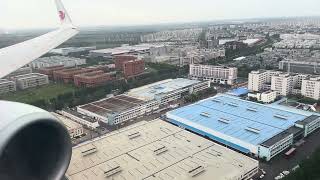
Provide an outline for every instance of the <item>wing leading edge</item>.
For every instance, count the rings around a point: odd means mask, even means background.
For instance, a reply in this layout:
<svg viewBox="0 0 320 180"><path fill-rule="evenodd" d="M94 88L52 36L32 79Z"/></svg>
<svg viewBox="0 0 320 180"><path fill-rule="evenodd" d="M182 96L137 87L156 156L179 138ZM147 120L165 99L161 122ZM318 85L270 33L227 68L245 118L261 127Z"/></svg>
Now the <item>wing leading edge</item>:
<svg viewBox="0 0 320 180"><path fill-rule="evenodd" d="M40 57L63 43L72 37L76 35L79 31L73 26L70 18L68 14L64 8L60 0L55 0L57 5L58 13L60 20L62 24L59 29L48 33L30 40L1 49L0 50L0 78L1 78L11 73L25 65Z"/></svg>

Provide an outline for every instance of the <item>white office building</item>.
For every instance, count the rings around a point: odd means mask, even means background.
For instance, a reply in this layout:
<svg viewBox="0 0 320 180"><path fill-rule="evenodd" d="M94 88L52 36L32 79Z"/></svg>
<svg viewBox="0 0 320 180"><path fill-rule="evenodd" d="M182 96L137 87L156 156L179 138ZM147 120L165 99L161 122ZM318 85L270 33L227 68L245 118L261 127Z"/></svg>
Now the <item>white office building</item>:
<svg viewBox="0 0 320 180"><path fill-rule="evenodd" d="M18 88L23 90L26 89L30 88L44 85L49 84L49 80L47 75L45 75L37 73L30 73L32 74L22 75L14 77L14 79Z"/></svg>
<svg viewBox="0 0 320 180"><path fill-rule="evenodd" d="M4 94L10 92L15 92L16 90L16 85L14 81L10 81L5 79L0 79L0 94Z"/></svg>
<svg viewBox="0 0 320 180"><path fill-rule="evenodd" d="M197 79L201 80L210 81L214 83L224 84L233 85L235 82L236 84L238 70L236 69L238 68L229 67L217 66L207 65L195 64L191 64L190 66L189 77L193 79Z"/></svg>

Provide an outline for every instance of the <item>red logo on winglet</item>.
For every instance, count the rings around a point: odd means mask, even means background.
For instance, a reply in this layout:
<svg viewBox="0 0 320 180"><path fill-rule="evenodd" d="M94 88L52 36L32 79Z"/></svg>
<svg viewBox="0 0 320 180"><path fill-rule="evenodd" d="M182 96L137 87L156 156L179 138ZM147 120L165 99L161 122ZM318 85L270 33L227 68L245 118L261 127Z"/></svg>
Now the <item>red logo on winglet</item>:
<svg viewBox="0 0 320 180"><path fill-rule="evenodd" d="M59 11L59 16L61 21L63 21L65 18L65 13L63 11Z"/></svg>

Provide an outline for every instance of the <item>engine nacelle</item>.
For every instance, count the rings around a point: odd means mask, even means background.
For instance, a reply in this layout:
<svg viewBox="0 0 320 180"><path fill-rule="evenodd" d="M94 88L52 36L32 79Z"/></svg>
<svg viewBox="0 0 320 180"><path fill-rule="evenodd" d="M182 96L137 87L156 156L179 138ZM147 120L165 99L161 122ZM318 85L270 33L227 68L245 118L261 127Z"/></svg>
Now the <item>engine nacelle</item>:
<svg viewBox="0 0 320 180"><path fill-rule="evenodd" d="M72 148L70 137L65 127L57 121L53 115L39 108L24 104L4 101L0 101L0 180L61 180L65 173L70 163Z"/></svg>

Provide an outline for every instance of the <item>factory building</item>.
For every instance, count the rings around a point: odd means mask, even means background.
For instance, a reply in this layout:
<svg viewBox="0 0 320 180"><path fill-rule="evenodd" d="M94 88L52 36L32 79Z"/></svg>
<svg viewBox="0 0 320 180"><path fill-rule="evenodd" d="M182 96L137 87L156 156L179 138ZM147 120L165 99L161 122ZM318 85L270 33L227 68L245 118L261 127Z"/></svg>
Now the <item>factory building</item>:
<svg viewBox="0 0 320 180"><path fill-rule="evenodd" d="M217 66L207 65L195 64L191 64L189 74L190 78L195 79L208 80L214 83L225 84L232 85L235 83L236 83L238 71L237 68L227 67Z"/></svg>
<svg viewBox="0 0 320 180"><path fill-rule="evenodd" d="M181 78L176 78L178 79L169 79L158 82L137 88L130 90L127 94L132 97L142 100L147 101L155 100L159 102L160 105L165 105L169 103L177 100L181 98L185 95L195 93L209 88L210 86L210 82L208 81L204 82L196 80L185 79Z"/></svg>
<svg viewBox="0 0 320 180"><path fill-rule="evenodd" d="M126 62L125 62L123 66L123 71L125 78L127 78L131 77L136 76L143 73L145 69L145 64L143 60L134 60Z"/></svg>
<svg viewBox="0 0 320 180"><path fill-rule="evenodd" d="M59 121L66 127L68 131L71 138L75 138L80 137L84 134L84 130L82 126L79 124L66 117L56 113L52 113L52 115L54 115L57 119Z"/></svg>
<svg viewBox="0 0 320 180"><path fill-rule="evenodd" d="M30 67L31 67L34 69L38 69L50 67L54 66L58 66L62 65L67 68L74 67L86 64L86 60L84 59L77 58L64 56L49 56L51 57L46 57L40 58L30 63Z"/></svg>
<svg viewBox="0 0 320 180"><path fill-rule="evenodd" d="M107 179L120 180L131 180L135 179L156 180L171 180L175 179L184 180L201 180L214 178L214 180L248 180L254 176L258 171L260 165L258 161L201 137L158 119L149 122L143 121L128 127L99 138L80 145L73 148L72 158L65 176L70 180L82 180L86 179L103 180Z"/></svg>
<svg viewBox="0 0 320 180"><path fill-rule="evenodd" d="M85 115L81 114L74 110L69 109L65 109L61 111L58 111L58 113L84 126L85 127L89 128L93 130L99 127L101 127L100 126L97 120Z"/></svg>
<svg viewBox="0 0 320 180"><path fill-rule="evenodd" d="M71 54L77 54L77 55L89 52L90 50L94 50L97 48L95 47L68 47L64 48L60 48L51 50L50 53L60 55L67 56Z"/></svg>
<svg viewBox="0 0 320 180"><path fill-rule="evenodd" d="M15 92L16 90L16 85L14 81L10 81L6 79L0 79L0 94L4 94L10 92Z"/></svg>
<svg viewBox="0 0 320 180"><path fill-rule="evenodd" d="M8 79L12 78L13 77L21 75L28 74L32 73L32 71L31 67L23 67L11 73L7 76L5 77Z"/></svg>
<svg viewBox="0 0 320 180"><path fill-rule="evenodd" d="M44 85L49 84L49 80L47 75L36 73L32 73L30 74L22 75L14 77L13 79L15 80L17 88L22 89L22 90L34 87L36 87Z"/></svg>
<svg viewBox="0 0 320 180"><path fill-rule="evenodd" d="M272 158L290 147L298 136L304 131L307 132L301 137L305 137L315 130L319 128L319 116L312 113L294 109L284 109L270 105L265 105L243 100L233 96L223 95L219 95L188 106L171 111L166 114L169 121L179 126L211 139L243 153L252 154L268 161Z"/></svg>
<svg viewBox="0 0 320 180"><path fill-rule="evenodd" d="M121 124L125 122L134 120L134 119L142 116L147 113L149 113L160 108L158 102L153 100L145 101L125 95L120 95L113 97L104 99L84 105L77 107L77 111L82 114L86 115L111 126Z"/></svg>
<svg viewBox="0 0 320 180"><path fill-rule="evenodd" d="M38 70L39 72L39 73L47 75L49 78L49 79L53 80L53 74L56 70L57 71L65 69L63 65L58 65L60 66L54 66L50 67L42 68Z"/></svg>
<svg viewBox="0 0 320 180"><path fill-rule="evenodd" d="M95 87L106 84L108 82L114 79L115 73L106 73L102 71L94 71L90 72L76 75L74 77L74 82L75 86L80 87Z"/></svg>

